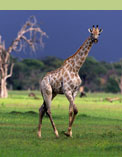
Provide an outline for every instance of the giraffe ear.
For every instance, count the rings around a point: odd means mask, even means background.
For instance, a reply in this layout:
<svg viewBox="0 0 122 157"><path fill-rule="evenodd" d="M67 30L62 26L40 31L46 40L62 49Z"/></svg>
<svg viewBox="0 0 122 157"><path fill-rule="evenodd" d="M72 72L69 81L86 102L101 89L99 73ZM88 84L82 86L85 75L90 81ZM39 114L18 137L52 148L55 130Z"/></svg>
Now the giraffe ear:
<svg viewBox="0 0 122 157"><path fill-rule="evenodd" d="M92 33L92 29L90 28L87 30L91 33Z"/></svg>
<svg viewBox="0 0 122 157"><path fill-rule="evenodd" d="M102 33L103 31L103 29L101 29L100 28L99 33Z"/></svg>

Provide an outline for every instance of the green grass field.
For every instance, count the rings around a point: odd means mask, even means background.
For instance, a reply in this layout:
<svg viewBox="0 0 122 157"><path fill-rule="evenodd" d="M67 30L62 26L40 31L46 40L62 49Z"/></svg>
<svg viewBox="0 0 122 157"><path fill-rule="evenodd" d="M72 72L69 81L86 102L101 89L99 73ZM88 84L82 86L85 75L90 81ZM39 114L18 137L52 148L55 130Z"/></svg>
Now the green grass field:
<svg viewBox="0 0 122 157"><path fill-rule="evenodd" d="M38 117L38 109L42 103L40 92L35 92L40 99L36 99L29 97L27 91L14 91L9 93L9 98L5 99L0 99L0 157L55 157L81 157L79 156L86 157L122 157L122 101L116 101L111 103L105 100L106 97L120 97L122 100L122 95L116 94L118 95L99 93L91 94L87 94L87 97L81 98L77 97L75 102L79 110L79 112L73 125L73 138L69 138L64 136L63 131L66 131L68 126L68 112L69 104L66 98L62 95L57 96L52 103L52 115L55 123L60 135L60 139L56 139L51 125L49 119L45 116L43 120L42 134L42 138L38 139L37 135Z"/></svg>

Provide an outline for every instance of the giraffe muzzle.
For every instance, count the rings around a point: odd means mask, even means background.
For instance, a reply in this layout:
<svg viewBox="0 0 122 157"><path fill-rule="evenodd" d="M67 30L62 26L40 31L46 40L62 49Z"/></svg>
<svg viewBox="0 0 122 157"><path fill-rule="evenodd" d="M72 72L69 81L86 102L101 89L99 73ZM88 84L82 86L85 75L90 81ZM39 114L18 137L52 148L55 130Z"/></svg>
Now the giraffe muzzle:
<svg viewBox="0 0 122 157"><path fill-rule="evenodd" d="M98 39L94 39L93 41L94 43L98 43Z"/></svg>

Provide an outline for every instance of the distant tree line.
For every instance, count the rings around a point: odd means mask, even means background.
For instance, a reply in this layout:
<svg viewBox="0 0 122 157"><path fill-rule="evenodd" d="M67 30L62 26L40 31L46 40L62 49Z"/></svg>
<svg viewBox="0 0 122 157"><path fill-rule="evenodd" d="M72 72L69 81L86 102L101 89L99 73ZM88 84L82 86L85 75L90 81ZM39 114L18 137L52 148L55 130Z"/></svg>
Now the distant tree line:
<svg viewBox="0 0 122 157"><path fill-rule="evenodd" d="M121 60L117 62L110 63L102 61L98 61L94 58L89 56L86 60L79 73L82 80L82 85L85 87L85 91L90 92L109 92L116 93L121 92L122 94L122 60ZM43 59L39 60L35 59L23 59L22 61L12 58L12 60L14 60L15 65L13 71L13 75L8 81L8 85L7 85L9 89L18 90L29 90L27 89L34 90L39 90L39 80L48 72L54 70L62 65L63 62L64 61L58 58L48 56Z"/></svg>

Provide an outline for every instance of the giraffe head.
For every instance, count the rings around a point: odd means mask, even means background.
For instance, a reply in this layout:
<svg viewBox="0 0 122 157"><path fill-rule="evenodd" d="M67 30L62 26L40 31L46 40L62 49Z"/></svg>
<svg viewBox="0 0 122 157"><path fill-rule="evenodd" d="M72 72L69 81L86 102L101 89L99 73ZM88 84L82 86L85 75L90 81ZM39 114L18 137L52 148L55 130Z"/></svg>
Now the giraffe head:
<svg viewBox="0 0 122 157"><path fill-rule="evenodd" d="M95 43L99 42L98 41L98 38L101 33L101 32L104 30L100 28L99 30L98 26L97 24L96 29L94 25L93 25L92 29L90 28L87 30L90 32L92 41Z"/></svg>

